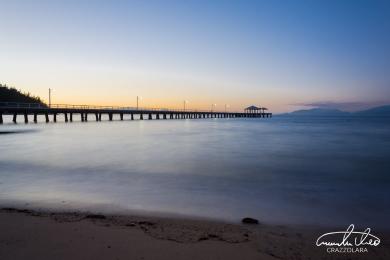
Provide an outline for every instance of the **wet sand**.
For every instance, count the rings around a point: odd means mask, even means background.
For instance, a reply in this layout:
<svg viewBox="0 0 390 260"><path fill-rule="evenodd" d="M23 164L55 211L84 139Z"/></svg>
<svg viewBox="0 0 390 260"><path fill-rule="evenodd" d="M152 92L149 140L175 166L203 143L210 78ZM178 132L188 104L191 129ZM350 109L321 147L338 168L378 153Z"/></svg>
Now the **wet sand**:
<svg viewBox="0 0 390 260"><path fill-rule="evenodd" d="M142 259L281 259L390 259L389 240L389 232L376 233L381 237L381 247L371 248L368 254L328 254L324 248L315 247L315 240L321 233L330 232L329 228L272 226L263 224L255 225L234 224L212 221L168 218L145 216L102 215L98 214L74 212L54 212L9 208L2 208L0 212L0 259L4 260L31 259Z"/></svg>

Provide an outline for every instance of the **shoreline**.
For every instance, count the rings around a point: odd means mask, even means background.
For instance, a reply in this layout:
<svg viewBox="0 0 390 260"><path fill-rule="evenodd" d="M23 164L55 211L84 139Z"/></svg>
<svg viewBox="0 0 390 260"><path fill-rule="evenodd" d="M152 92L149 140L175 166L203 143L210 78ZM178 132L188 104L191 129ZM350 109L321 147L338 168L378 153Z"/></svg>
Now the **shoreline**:
<svg viewBox="0 0 390 260"><path fill-rule="evenodd" d="M236 224L213 220L132 215L115 215L86 212L66 212L17 208L0 208L0 259L149 259L288 259L340 259L346 258L346 254L328 254L324 248L315 247L315 240L321 233L333 231L331 229L318 227L276 226L265 224ZM347 256L361 259L388 259L390 255L389 245L390 232L373 231L381 236L382 246L377 248L370 248L369 253Z"/></svg>

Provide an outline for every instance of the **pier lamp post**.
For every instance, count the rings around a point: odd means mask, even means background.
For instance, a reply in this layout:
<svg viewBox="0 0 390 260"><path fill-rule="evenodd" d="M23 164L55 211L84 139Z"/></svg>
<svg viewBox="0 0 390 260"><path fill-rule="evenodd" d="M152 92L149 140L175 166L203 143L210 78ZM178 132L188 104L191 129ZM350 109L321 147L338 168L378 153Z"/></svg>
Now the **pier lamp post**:
<svg viewBox="0 0 390 260"><path fill-rule="evenodd" d="M225 114L227 112L227 108L231 107L227 104L225 104Z"/></svg>
<svg viewBox="0 0 390 260"><path fill-rule="evenodd" d="M51 88L49 88L49 109L51 106Z"/></svg>
<svg viewBox="0 0 390 260"><path fill-rule="evenodd" d="M213 112L215 107L216 107L217 104L212 104L211 112Z"/></svg>
<svg viewBox="0 0 390 260"><path fill-rule="evenodd" d="M189 102L186 100L185 99L183 103L184 107L184 111L186 111L186 104Z"/></svg>
<svg viewBox="0 0 390 260"><path fill-rule="evenodd" d="M139 100L143 99L142 98L141 96L137 96L137 111L139 108Z"/></svg>

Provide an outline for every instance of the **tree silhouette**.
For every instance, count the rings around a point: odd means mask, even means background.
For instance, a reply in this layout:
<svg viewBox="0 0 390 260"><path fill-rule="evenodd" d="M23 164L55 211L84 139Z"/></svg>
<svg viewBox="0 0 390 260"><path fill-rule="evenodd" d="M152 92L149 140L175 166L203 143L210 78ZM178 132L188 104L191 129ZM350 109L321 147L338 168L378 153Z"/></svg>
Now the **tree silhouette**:
<svg viewBox="0 0 390 260"><path fill-rule="evenodd" d="M29 103L38 103L44 105L46 104L42 101L40 97L31 95L29 92L23 92L13 87L9 87L6 85L0 84L0 102L8 102Z"/></svg>

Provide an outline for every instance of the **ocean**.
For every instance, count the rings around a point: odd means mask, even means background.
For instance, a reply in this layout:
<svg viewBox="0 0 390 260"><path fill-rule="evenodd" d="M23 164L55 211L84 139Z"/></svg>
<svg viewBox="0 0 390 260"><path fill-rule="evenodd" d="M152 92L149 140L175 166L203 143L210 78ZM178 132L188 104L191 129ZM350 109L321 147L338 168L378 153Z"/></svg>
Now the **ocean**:
<svg viewBox="0 0 390 260"><path fill-rule="evenodd" d="M226 221L238 221L244 217L253 217L264 223L333 226L346 226L354 223L356 227L389 228L390 213L390 120L383 118L335 117L275 117L271 118L231 119L153 120L85 122L64 123L60 117L58 123L16 124L7 123L0 126L0 205L25 207L122 213L131 211L218 219Z"/></svg>

